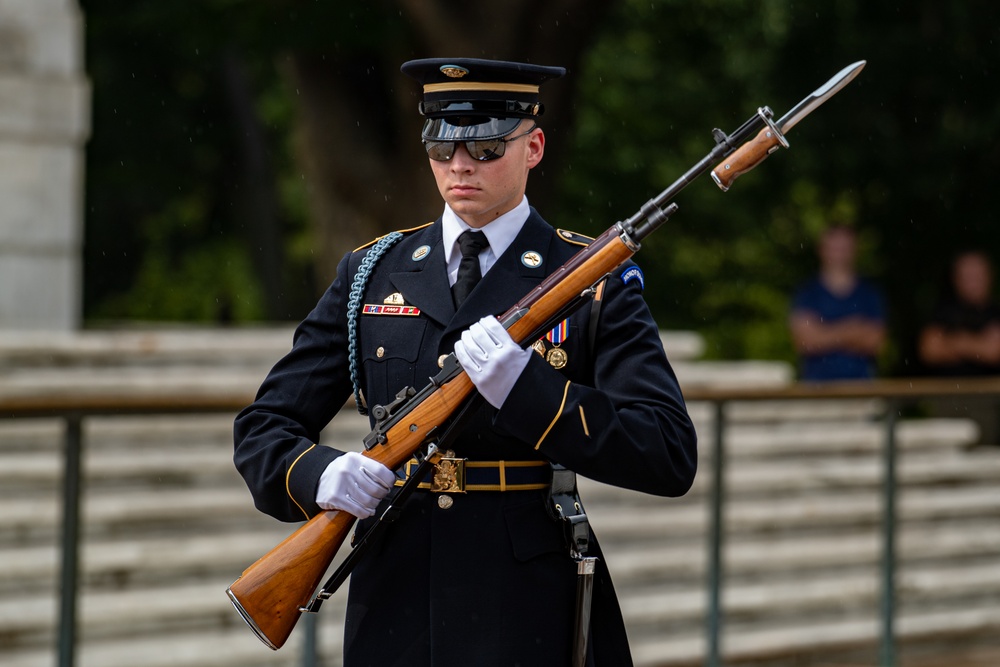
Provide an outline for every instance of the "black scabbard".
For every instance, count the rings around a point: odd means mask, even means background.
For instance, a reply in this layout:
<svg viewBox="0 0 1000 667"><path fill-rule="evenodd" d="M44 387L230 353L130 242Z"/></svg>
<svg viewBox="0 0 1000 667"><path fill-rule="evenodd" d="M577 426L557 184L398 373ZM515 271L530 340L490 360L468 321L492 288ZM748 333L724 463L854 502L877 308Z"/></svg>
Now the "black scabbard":
<svg viewBox="0 0 1000 667"><path fill-rule="evenodd" d="M577 565L577 596L575 612L573 646L571 667L584 667L586 663L588 641L589 637L594 575L598 558L586 555L589 548L590 538L589 522L577 490L575 473L558 464L552 464L553 476L550 492L549 508L554 518L562 523L567 546L571 557Z"/></svg>

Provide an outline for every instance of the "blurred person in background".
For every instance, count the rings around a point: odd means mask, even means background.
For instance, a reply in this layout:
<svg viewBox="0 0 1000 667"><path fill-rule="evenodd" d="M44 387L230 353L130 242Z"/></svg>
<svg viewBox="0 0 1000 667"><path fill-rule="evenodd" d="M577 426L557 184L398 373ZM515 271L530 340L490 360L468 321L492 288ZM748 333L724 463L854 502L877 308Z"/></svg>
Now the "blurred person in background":
<svg viewBox="0 0 1000 667"><path fill-rule="evenodd" d="M1000 374L1000 308L992 298L993 272L991 261L983 252L972 250L963 252L956 256L951 265L951 291L941 299L921 333L919 341L920 360L929 372L934 375L958 377Z"/></svg>
<svg viewBox="0 0 1000 667"><path fill-rule="evenodd" d="M806 381L818 381L848 379L868 379L875 376L876 359L886 339L884 302L880 292L873 283L858 275L856 270L857 236L852 228L836 224L825 230L819 239L817 250L820 265L818 274L798 288L793 298L790 317L790 329L796 352L799 356L800 378Z"/></svg>
<svg viewBox="0 0 1000 667"><path fill-rule="evenodd" d="M918 347L920 361L928 374L941 377L962 377L995 375L1000 374L1000 308L993 298L993 270L991 261L985 253L977 250L966 250L956 255L951 264L949 289L943 296L920 333ZM1000 445L1000 421L997 416L998 404L995 398L970 396L951 399L939 399L931 402L934 414L947 417L962 417L974 419L980 425L980 442Z"/></svg>

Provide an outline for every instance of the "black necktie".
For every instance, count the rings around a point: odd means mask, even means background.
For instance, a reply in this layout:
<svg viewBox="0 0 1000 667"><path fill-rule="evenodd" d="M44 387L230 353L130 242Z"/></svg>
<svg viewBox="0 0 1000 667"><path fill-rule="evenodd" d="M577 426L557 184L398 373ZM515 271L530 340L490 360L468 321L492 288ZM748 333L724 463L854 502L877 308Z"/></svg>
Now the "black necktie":
<svg viewBox="0 0 1000 667"><path fill-rule="evenodd" d="M489 247L489 243L484 233L467 230L458 237L458 241L462 255L455 284L451 287L456 308L460 306L468 296L482 277L479 259L479 254L485 249Z"/></svg>

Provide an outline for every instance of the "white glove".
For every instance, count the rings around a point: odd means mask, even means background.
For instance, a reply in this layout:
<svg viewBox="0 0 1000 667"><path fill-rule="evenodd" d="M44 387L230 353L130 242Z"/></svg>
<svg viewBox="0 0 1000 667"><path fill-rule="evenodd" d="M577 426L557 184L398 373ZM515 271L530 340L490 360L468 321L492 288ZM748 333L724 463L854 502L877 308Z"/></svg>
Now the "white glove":
<svg viewBox="0 0 1000 667"><path fill-rule="evenodd" d="M494 316L487 316L462 333L461 338L455 345L454 352L457 358L482 396L493 406L499 409L506 399L517 380L529 361L532 352L518 346Z"/></svg>
<svg viewBox="0 0 1000 667"><path fill-rule="evenodd" d="M395 476L386 466L357 452L348 452L331 461L321 476L317 489L316 502L323 510L343 510L360 519L368 518L373 515L381 499L385 497L394 484Z"/></svg>

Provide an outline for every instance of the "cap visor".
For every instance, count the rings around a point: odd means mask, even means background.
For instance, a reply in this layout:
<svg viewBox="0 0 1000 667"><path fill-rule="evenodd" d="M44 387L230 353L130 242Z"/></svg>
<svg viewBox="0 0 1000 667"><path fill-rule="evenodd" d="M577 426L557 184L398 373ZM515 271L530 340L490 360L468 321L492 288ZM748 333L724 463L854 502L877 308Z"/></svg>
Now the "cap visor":
<svg viewBox="0 0 1000 667"><path fill-rule="evenodd" d="M440 141L461 141L499 138L507 135L514 131L523 119L518 117L501 118L466 116L427 119L422 132L423 140Z"/></svg>

